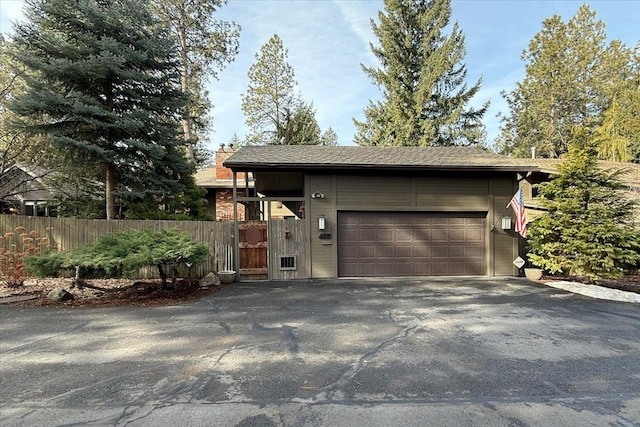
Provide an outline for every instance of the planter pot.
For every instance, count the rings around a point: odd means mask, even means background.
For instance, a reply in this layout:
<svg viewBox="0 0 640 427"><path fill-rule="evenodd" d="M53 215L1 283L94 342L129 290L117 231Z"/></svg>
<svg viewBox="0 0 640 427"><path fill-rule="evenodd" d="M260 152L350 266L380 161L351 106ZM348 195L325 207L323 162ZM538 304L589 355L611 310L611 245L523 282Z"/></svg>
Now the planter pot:
<svg viewBox="0 0 640 427"><path fill-rule="evenodd" d="M543 270L539 268L525 268L524 270L526 278L530 280L539 280L541 279L543 274Z"/></svg>
<svg viewBox="0 0 640 427"><path fill-rule="evenodd" d="M234 271L229 270L227 271L219 271L217 275L220 280L221 284L227 284L231 283L235 281L236 272Z"/></svg>

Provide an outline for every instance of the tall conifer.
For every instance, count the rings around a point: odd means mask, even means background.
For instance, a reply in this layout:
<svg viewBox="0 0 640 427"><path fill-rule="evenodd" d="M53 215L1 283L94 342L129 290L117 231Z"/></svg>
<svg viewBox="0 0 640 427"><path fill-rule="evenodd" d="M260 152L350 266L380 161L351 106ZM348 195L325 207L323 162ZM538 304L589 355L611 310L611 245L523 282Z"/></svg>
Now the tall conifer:
<svg viewBox="0 0 640 427"><path fill-rule="evenodd" d="M621 193L623 186L620 180L620 171L607 171L598 166L596 146L589 134L582 129L574 130L567 157L560 165L558 173L550 181L539 186L541 201L544 212L533 221L529 230L530 259L532 263L552 273L561 273L569 275L584 276L594 279L619 277L628 269L637 265L640 260L640 243L638 231L633 226L635 204Z"/></svg>
<svg viewBox="0 0 640 427"><path fill-rule="evenodd" d="M180 118L186 99L180 88L180 76L173 45L166 33L148 11L147 1L141 0L30 0L26 12L27 21L16 26L14 39L18 52L17 56L29 70L27 90L11 104L13 111L33 120L25 122L25 129L31 133L44 135L72 161L92 166L103 171L105 179L106 215L108 219L116 217L116 196L137 198L151 196L162 197L188 188L192 170L184 155L184 142L179 133Z"/></svg>
<svg viewBox="0 0 640 427"><path fill-rule="evenodd" d="M354 140L358 145L417 146L431 146L472 145L484 142L484 127L481 120L488 106L488 102L478 109L467 106L471 99L480 89L481 79L468 89L466 83L467 70L463 60L466 52L464 37L457 23L453 24L450 35L444 33L451 20L451 0L384 0L385 10L379 12L379 23L370 22L380 45L371 45L373 53L379 61L380 68L363 66L363 70L382 91L382 100L375 102L370 101L364 112L364 121L353 120L358 130Z"/></svg>

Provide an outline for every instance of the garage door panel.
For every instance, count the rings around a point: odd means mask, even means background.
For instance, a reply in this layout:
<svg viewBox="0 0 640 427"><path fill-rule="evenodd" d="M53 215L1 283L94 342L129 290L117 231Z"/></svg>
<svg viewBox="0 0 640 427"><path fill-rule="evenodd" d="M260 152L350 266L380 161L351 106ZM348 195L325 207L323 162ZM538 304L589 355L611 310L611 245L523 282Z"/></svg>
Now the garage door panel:
<svg viewBox="0 0 640 427"><path fill-rule="evenodd" d="M399 258L407 258L412 259L414 256L414 250L413 246L403 243L397 246L396 247L396 256Z"/></svg>
<svg viewBox="0 0 640 427"><path fill-rule="evenodd" d="M357 241L362 242L376 242L376 229L362 228L358 230L357 237Z"/></svg>
<svg viewBox="0 0 640 427"><path fill-rule="evenodd" d="M466 241L471 242L480 242L484 243L484 230L475 229L471 229L469 227L466 231Z"/></svg>
<svg viewBox="0 0 640 427"><path fill-rule="evenodd" d="M381 229L377 230L377 242L386 242L393 243L395 240L395 234L393 229Z"/></svg>
<svg viewBox="0 0 640 427"><path fill-rule="evenodd" d="M447 262L443 262L433 261L432 266L431 275L449 275L449 265Z"/></svg>
<svg viewBox="0 0 640 427"><path fill-rule="evenodd" d="M486 275L486 213L462 213L374 212L338 212L338 238L339 276L348 276L471 275Z"/></svg>
<svg viewBox="0 0 640 427"><path fill-rule="evenodd" d="M449 249L449 257L455 259L465 259L466 257L466 249L465 245L461 244L463 245L451 245Z"/></svg>
<svg viewBox="0 0 640 427"><path fill-rule="evenodd" d="M456 229L451 229L449 233L449 241L452 241L465 242L467 237L466 229L462 228L458 228Z"/></svg>
<svg viewBox="0 0 640 427"><path fill-rule="evenodd" d="M358 255L356 256L363 259L365 258L369 258L374 259L376 256L376 247L374 246L367 246L363 245L357 247L355 253Z"/></svg>
<svg viewBox="0 0 640 427"><path fill-rule="evenodd" d="M467 259L482 260L484 259L484 247L482 246L468 246L464 249L466 250L465 255Z"/></svg>
<svg viewBox="0 0 640 427"><path fill-rule="evenodd" d="M449 234L448 229L436 228L431 231L431 240L435 242L447 242L449 239Z"/></svg>
<svg viewBox="0 0 640 427"><path fill-rule="evenodd" d="M433 275L431 271L431 263L429 262L420 262L422 263L418 263L414 264L413 275L418 276L426 276Z"/></svg>
<svg viewBox="0 0 640 427"><path fill-rule="evenodd" d="M397 242L413 242L414 240L414 232L412 229L408 228L399 228L395 230L395 235L394 233L395 238L394 241Z"/></svg>
<svg viewBox="0 0 640 427"><path fill-rule="evenodd" d="M448 258L449 256L449 247L448 245L436 244L432 244L431 247L431 258L436 259Z"/></svg>

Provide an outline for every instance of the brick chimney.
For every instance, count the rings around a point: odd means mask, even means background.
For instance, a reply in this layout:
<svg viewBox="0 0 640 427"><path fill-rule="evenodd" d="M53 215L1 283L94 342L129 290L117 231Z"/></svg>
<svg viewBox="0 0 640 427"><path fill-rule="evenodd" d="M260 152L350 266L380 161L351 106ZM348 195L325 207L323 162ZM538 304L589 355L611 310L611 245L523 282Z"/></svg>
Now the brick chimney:
<svg viewBox="0 0 640 427"><path fill-rule="evenodd" d="M231 156L234 152L233 148L231 147L225 151L225 144L221 144L219 150L215 153L216 165L216 179L233 179L233 174L231 170L223 166L223 162Z"/></svg>

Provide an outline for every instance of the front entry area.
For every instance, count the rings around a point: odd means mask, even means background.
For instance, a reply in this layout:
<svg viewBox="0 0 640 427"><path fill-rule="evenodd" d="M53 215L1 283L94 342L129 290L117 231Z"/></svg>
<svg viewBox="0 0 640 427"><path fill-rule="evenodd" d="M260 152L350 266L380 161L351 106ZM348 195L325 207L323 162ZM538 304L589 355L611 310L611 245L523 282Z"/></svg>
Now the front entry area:
<svg viewBox="0 0 640 427"><path fill-rule="evenodd" d="M338 213L338 276L343 277L429 276L487 275L486 255L486 212L459 213L405 212L366 212L344 211Z"/></svg>

